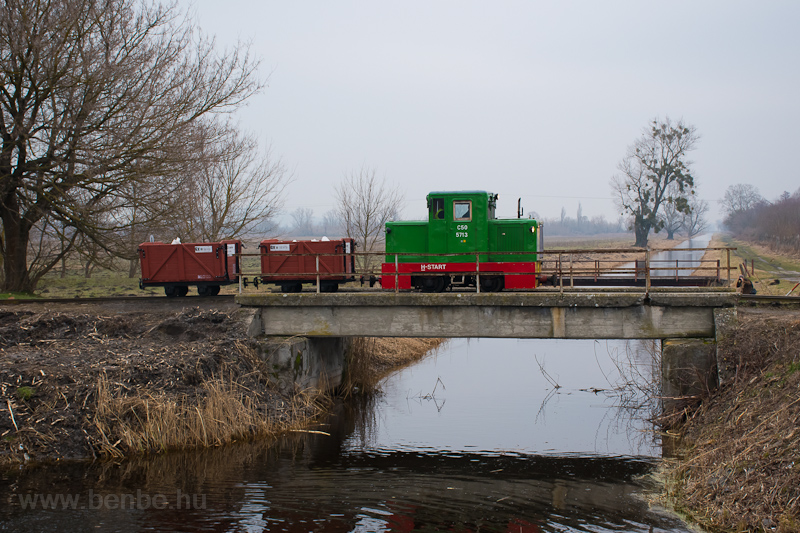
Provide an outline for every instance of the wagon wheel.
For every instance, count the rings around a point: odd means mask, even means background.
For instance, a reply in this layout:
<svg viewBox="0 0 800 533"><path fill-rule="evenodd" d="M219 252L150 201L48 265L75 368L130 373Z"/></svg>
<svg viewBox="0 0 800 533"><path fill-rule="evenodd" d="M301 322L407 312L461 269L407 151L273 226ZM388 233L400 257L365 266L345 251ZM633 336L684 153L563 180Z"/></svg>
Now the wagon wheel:
<svg viewBox="0 0 800 533"><path fill-rule="evenodd" d="M198 295L202 297L209 296L211 287L209 286L200 285L197 288Z"/></svg>
<svg viewBox="0 0 800 533"><path fill-rule="evenodd" d="M481 286L481 290L485 292L498 292L502 290L503 286L503 276L487 276L481 278L480 282Z"/></svg>
<svg viewBox="0 0 800 533"><path fill-rule="evenodd" d="M168 285L164 287L165 294L166 296L171 298L179 296L178 295L178 291L176 286L172 285Z"/></svg>
<svg viewBox="0 0 800 533"><path fill-rule="evenodd" d="M219 294L220 290L220 286L218 285L215 285L207 287L207 294L210 296L215 296Z"/></svg>
<svg viewBox="0 0 800 533"><path fill-rule="evenodd" d="M188 286L177 286L176 288L178 296L183 297L187 296L189 290Z"/></svg>
<svg viewBox="0 0 800 533"><path fill-rule="evenodd" d="M444 276L435 276L431 277L423 277L421 283L421 288L423 292L436 293L441 293L445 288L447 284Z"/></svg>
<svg viewBox="0 0 800 533"><path fill-rule="evenodd" d="M281 284L281 291L285 293L298 293L302 291L302 283L298 282L288 282Z"/></svg>
<svg viewBox="0 0 800 533"><path fill-rule="evenodd" d="M320 291L327 293L333 293L338 291L339 286L338 282L332 281L322 281L320 287Z"/></svg>

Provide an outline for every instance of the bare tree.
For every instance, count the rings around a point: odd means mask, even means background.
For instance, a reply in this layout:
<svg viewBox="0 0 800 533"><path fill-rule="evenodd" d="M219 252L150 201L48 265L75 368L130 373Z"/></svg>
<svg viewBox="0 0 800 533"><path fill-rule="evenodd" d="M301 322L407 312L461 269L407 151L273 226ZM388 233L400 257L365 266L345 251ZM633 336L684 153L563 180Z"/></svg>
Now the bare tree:
<svg viewBox="0 0 800 533"><path fill-rule="evenodd" d="M708 227L708 222L706 218L709 208L709 203L694 196L693 195L689 201L690 212L684 214L682 225L685 230L688 237L691 238L706 231Z"/></svg>
<svg viewBox="0 0 800 533"><path fill-rule="evenodd" d="M283 194L289 178L280 160L273 157L270 149L260 150L258 140L252 135L247 134L230 125L217 127L212 124L204 127L198 132L201 156L185 180L185 188L175 200L173 213L175 220L172 228L181 238L196 241L216 241L241 237L248 234L257 225L263 229L265 222L273 219L282 206Z"/></svg>
<svg viewBox="0 0 800 533"><path fill-rule="evenodd" d="M632 224L636 239L635 246L645 247L651 230L658 232L663 228L663 220L658 217L663 204L672 203L678 212L686 213L689 209L686 197L694 188L694 179L690 170L691 162L686 159L688 153L696 148L699 137L695 127L686 124L681 120L674 124L668 117L663 122L655 118L634 144L628 148L628 153L618 166L621 173L613 177L611 186L617 196L616 203L621 210L632 217ZM680 194L676 197L668 195L668 189L674 184Z"/></svg>
<svg viewBox="0 0 800 533"><path fill-rule="evenodd" d="M336 236L337 237L342 235L345 233L339 213L335 210L330 210L323 215L321 225L322 233L327 236L332 237Z"/></svg>
<svg viewBox="0 0 800 533"><path fill-rule="evenodd" d="M720 202L722 209L728 216L748 210L765 201L755 186L748 184L737 184L729 186L726 190L723 198Z"/></svg>
<svg viewBox="0 0 800 533"><path fill-rule="evenodd" d="M682 228L684 220L684 213L679 212L674 201L667 201L663 207L662 212L659 216L662 223L663 228L667 233L667 240L673 240L676 232ZM669 198L677 198L680 194L678 187L673 184L669 189Z"/></svg>
<svg viewBox="0 0 800 533"><path fill-rule="evenodd" d="M224 55L216 53L214 41L200 37L189 20L178 14L175 3L166 6L146 0L6 0L0 8L0 70L3 80L0 101L0 220L5 290L31 291L40 277L57 263L50 261L31 269L27 258L32 229L46 216L66 227L72 227L85 238L107 250L109 239L123 230L112 212L129 207L127 193L130 183L158 181L163 191L175 190L171 182L197 158L190 140L193 126L201 118L233 110L261 86L254 73L257 65L240 45Z"/></svg>
<svg viewBox="0 0 800 533"><path fill-rule="evenodd" d="M296 236L301 236L306 237L316 235L316 230L314 222L314 214L313 209L306 207L299 207L292 212L291 216L293 223L292 234Z"/></svg>
<svg viewBox="0 0 800 533"><path fill-rule="evenodd" d="M347 237L355 239L361 251L374 252L383 236L385 223L398 217L403 201L403 196L398 188L389 186L384 179L378 179L375 169L363 167L358 171L349 173L335 188L339 216L343 223ZM361 270L368 270L371 263L368 257L360 256L358 263Z"/></svg>

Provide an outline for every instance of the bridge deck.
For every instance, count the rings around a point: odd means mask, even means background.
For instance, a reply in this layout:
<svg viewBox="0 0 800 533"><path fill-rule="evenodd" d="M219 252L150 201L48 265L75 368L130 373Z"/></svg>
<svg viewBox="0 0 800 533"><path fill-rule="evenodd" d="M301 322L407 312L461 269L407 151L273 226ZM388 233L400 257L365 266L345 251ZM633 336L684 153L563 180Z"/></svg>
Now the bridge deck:
<svg viewBox="0 0 800 533"><path fill-rule="evenodd" d="M327 294L306 293L294 294L242 294L235 298L240 305L259 308L260 329L257 333L273 336L312 336L466 337L553 338L592 339L698 338L715 337L714 309L735 306L735 292L706 290L641 293L637 291L548 292L458 293L425 294L419 293L362 292Z"/></svg>

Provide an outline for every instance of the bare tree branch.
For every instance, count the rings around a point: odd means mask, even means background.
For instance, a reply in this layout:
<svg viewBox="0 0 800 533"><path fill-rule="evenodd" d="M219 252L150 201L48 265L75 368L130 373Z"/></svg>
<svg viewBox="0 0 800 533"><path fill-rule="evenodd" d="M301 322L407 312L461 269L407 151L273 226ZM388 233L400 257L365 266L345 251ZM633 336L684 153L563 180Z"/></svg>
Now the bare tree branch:
<svg viewBox="0 0 800 533"><path fill-rule="evenodd" d="M342 221L347 237L355 239L362 251L374 252L383 237L385 222L398 218L403 202L403 196L399 189L386 184L385 179L379 180L374 169L363 167L359 171L348 174L335 188L339 217ZM359 267L364 271L369 269L370 261L361 255Z"/></svg>
<svg viewBox="0 0 800 533"><path fill-rule="evenodd" d="M202 116L211 122L218 114L232 111L262 86L255 76L256 62L251 58L247 47L240 45L223 54L217 53L214 41L201 36L176 7L146 0L6 0L0 8L0 134L0 217L3 227L2 251L5 290L31 291L40 272L31 273L27 254L33 228L47 215L52 223L74 228L88 241L109 252L125 218L114 215L117 210L132 209L131 183L156 184L168 192L199 155L190 138L195 124Z"/></svg>
<svg viewBox="0 0 800 533"><path fill-rule="evenodd" d="M628 153L618 166L621 173L613 177L611 184L616 196L616 202L621 211L632 217L637 246L645 247L650 230L658 232L663 228L663 219L658 218L663 204L673 204L678 212L683 213L689 211L686 196L692 192L694 187L694 179L690 170L691 161L686 160L687 153L694 150L700 137L694 126L685 124L682 120L674 123L667 117L663 122L655 118L634 144L628 148ZM667 194L670 187L677 188L678 195Z"/></svg>

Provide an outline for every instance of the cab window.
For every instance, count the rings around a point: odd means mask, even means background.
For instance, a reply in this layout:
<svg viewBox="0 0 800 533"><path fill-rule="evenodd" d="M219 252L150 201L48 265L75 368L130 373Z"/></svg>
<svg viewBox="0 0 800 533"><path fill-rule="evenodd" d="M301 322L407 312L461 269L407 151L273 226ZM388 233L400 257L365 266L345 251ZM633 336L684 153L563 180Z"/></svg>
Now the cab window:
<svg viewBox="0 0 800 533"><path fill-rule="evenodd" d="M433 198L430 205L430 212L432 220L442 220L445 218L444 209L444 198Z"/></svg>
<svg viewBox="0 0 800 533"><path fill-rule="evenodd" d="M454 220L459 221L471 221L471 201L453 201L453 216Z"/></svg>

